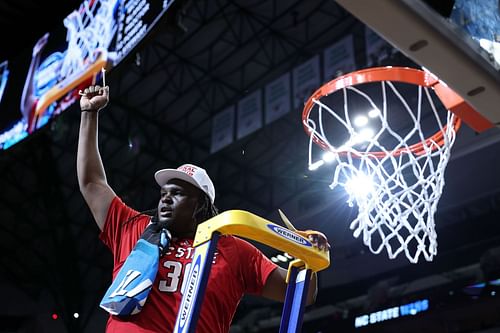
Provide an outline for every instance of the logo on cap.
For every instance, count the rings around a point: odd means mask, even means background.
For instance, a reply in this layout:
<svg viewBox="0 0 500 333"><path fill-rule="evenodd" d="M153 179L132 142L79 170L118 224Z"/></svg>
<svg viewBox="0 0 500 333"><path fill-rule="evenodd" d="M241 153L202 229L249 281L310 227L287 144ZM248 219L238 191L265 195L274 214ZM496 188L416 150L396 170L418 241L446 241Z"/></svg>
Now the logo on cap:
<svg viewBox="0 0 500 333"><path fill-rule="evenodd" d="M191 165L183 165L179 167L178 170L183 172L192 177L193 177L194 173L196 172L197 168Z"/></svg>

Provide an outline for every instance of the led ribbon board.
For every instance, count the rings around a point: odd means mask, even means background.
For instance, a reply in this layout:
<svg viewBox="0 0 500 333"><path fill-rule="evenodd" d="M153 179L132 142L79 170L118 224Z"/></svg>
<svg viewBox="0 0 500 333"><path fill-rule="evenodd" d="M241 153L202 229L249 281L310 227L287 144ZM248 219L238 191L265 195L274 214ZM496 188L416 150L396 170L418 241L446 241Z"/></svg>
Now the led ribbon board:
<svg viewBox="0 0 500 333"><path fill-rule="evenodd" d="M381 322L396 319L402 317L411 315L415 315L421 312L427 311L429 308L429 300L423 299L410 303L386 309L359 316L355 318L354 326L357 328L375 324Z"/></svg>

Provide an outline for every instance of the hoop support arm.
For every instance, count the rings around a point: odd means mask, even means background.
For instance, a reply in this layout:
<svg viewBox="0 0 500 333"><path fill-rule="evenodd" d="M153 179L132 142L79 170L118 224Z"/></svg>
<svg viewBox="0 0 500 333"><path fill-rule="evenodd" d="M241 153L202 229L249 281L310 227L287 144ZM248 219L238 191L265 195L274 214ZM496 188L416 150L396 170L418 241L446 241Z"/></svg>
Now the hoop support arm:
<svg viewBox="0 0 500 333"><path fill-rule="evenodd" d="M444 106L455 114L477 132L482 132L495 126L488 120L478 112L466 101L443 83L439 81L433 87L434 91L441 100Z"/></svg>

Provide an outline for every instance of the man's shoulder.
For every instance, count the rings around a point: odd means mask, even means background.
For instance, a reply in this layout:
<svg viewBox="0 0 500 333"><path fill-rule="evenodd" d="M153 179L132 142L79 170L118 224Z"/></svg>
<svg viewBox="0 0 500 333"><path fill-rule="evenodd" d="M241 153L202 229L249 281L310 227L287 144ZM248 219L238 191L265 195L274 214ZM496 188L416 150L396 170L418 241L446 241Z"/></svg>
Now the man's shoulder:
<svg viewBox="0 0 500 333"><path fill-rule="evenodd" d="M141 213L127 204L122 198L117 195L116 195L111 202L109 209L109 211L113 211L114 210L118 211L125 212L132 215L139 215L146 216L146 215Z"/></svg>
<svg viewBox="0 0 500 333"><path fill-rule="evenodd" d="M146 224L150 222L151 216L147 215L136 210L127 205L119 196L115 196L112 201L108 210L107 221L113 221L117 223L123 224L127 224L131 222L137 222L141 221Z"/></svg>

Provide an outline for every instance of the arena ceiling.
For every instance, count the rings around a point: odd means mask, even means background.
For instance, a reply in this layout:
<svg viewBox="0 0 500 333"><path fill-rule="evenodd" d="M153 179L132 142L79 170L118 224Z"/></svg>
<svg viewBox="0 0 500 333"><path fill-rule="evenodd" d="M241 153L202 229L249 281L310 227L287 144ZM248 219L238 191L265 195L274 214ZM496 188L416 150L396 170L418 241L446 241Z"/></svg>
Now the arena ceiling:
<svg viewBox="0 0 500 333"><path fill-rule="evenodd" d="M356 45L362 44L362 24L331 0L293 1L240 1L176 0L175 13L160 23L147 40L117 68L110 72L107 79L111 89L111 103L101 114L99 138L102 156L110 184L125 201L140 211L156 207L158 191L152 175L155 170L190 162L205 166L215 182L218 206L221 210L244 209L281 224L277 209L282 208L299 229L319 229L328 236L332 245L331 268L321 274L319 306L330 303L333 298L338 303L363 295L380 280L401 284L428 276L443 276L459 268L477 264L484 253L499 244L500 236L497 216L500 208L500 159L497 130L480 136L466 129L447 170L445 192L437 214L438 254L434 262L411 265L404 260L389 261L384 254L374 256L350 233L349 222L355 212L345 204L345 196L332 194L328 187L331 175L328 171L313 173L307 169L307 137L302 128L299 109L293 110L276 121L214 153L210 152L212 120L217 113L317 54L345 35L353 34ZM73 107L31 138L2 153L0 157L1 178L0 211L1 283L6 290L14 290L22 305L16 311L25 315L56 309L62 313L69 332L84 332L94 325L92 318L101 316L98 304L110 281L111 255L98 239L98 231L78 189L76 178L76 149L79 120L79 108ZM0 4L1 31L19 31L26 17L34 16L33 27L27 34L2 34L1 45L20 45L4 54L16 54L15 49L28 48L39 38L38 34L54 26L54 21L62 19L78 2L45 2L8 0ZM389 60L396 64L410 64L401 53ZM71 314L77 310L82 314L79 321L72 320ZM262 247L267 254L274 255L273 249ZM251 309L253 303L249 301L244 307ZM364 60L359 55L360 68Z"/></svg>

